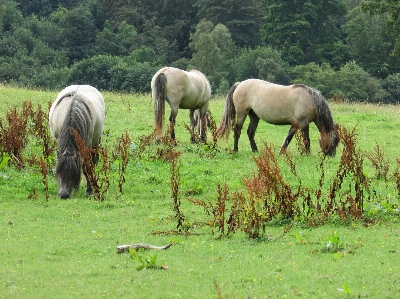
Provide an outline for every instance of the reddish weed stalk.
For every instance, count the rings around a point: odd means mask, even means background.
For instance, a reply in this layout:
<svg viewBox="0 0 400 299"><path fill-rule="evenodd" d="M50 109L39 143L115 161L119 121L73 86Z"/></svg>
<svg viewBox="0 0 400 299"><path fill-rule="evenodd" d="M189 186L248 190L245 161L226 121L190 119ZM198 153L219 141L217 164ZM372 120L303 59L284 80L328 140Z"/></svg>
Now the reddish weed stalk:
<svg viewBox="0 0 400 299"><path fill-rule="evenodd" d="M28 143L28 122L31 118L32 113L32 103L29 101L24 101L23 104L22 111L18 112L16 106L6 112L7 125L0 119L0 149L1 153L6 152L11 158L13 162L19 170L20 169L24 168L24 162L23 151Z"/></svg>
<svg viewBox="0 0 400 299"><path fill-rule="evenodd" d="M124 132L124 133L121 137L117 139L116 143L115 148L112 155L114 160L118 161L118 173L119 179L118 184L120 194L124 192L122 187L125 182L125 175L126 171L129 161L129 151L131 143L131 138L128 132Z"/></svg>
<svg viewBox="0 0 400 299"><path fill-rule="evenodd" d="M106 149L91 149L85 145L81 137L77 131L73 130L79 153L82 159L82 167L83 171L86 175L92 187L94 199L99 201L104 200L106 194L108 190L109 184L109 179L110 165L108 157L108 153ZM96 172L96 163L99 159L101 153L103 162L100 170ZM100 178L100 173L104 174Z"/></svg>

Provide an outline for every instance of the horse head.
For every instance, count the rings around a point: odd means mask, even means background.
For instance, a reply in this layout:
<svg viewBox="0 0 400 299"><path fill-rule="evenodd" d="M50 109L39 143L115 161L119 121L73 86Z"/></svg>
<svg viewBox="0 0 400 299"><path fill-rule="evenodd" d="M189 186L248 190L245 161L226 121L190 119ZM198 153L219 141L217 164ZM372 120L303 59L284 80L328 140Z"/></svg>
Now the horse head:
<svg viewBox="0 0 400 299"><path fill-rule="evenodd" d="M66 149L61 155L59 151L57 151L56 177L59 184L59 190L58 194L60 198L66 199L70 198L73 189L78 189L79 187L81 176L81 171L82 159L78 152L76 151L71 152Z"/></svg>
<svg viewBox="0 0 400 299"><path fill-rule="evenodd" d="M340 140L339 138L338 131L338 125L334 123L333 129L328 133L323 132L321 133L321 137L319 141L321 149L322 149L324 155L330 156L333 157L336 155L336 149Z"/></svg>

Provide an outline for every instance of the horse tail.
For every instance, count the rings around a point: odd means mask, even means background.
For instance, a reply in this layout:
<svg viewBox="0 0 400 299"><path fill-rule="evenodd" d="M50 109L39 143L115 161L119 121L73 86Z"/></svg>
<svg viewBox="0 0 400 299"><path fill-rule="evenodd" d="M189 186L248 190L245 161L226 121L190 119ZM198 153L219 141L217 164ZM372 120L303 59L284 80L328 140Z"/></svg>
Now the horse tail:
<svg viewBox="0 0 400 299"><path fill-rule="evenodd" d="M165 108L166 96L165 88L167 83L167 79L164 73L160 73L156 78L155 80L155 84L154 89L155 87L154 96L154 115L155 129L157 136L161 137L163 135L164 127Z"/></svg>
<svg viewBox="0 0 400 299"><path fill-rule="evenodd" d="M78 150L78 148L73 130L76 130L84 142L85 146L92 147L92 144L88 144L88 142L92 136L89 136L89 133L92 121L93 116L91 111L88 105L80 94L75 93L71 104L67 111L65 119L60 131L59 144L60 149L72 149L69 147L73 146L72 150Z"/></svg>
<svg viewBox="0 0 400 299"><path fill-rule="evenodd" d="M331 132L334 128L334 123L331 111L329 107L328 103L321 93L317 90L307 86L303 85L298 85L305 88L311 97L316 108L317 119L316 120L316 124L320 132L324 132L327 133Z"/></svg>
<svg viewBox="0 0 400 299"><path fill-rule="evenodd" d="M225 105L219 126L216 130L216 136L219 138L223 137L227 138L229 135L231 129L235 124L236 120L235 115L236 117L236 112L235 107L233 101L233 94L240 82L236 82L231 88L226 98L226 102Z"/></svg>

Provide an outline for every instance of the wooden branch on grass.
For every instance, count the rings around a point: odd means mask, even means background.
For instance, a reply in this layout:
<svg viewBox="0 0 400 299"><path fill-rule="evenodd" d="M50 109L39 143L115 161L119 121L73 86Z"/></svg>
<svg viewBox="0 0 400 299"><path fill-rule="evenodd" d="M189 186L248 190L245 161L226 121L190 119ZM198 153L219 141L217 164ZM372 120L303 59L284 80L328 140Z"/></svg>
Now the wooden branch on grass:
<svg viewBox="0 0 400 299"><path fill-rule="evenodd" d="M155 246L143 243L136 243L138 244L123 245L117 246L117 253L122 253L126 251L129 251L129 247L130 248L137 250L142 248L147 249L161 250L165 250L172 246L172 243L168 244L164 246Z"/></svg>

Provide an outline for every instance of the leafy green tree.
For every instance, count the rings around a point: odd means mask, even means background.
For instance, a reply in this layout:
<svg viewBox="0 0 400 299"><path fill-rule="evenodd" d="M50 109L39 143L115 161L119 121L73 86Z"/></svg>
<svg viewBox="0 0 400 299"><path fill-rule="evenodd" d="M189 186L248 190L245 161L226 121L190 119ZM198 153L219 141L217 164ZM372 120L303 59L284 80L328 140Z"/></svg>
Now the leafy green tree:
<svg viewBox="0 0 400 299"><path fill-rule="evenodd" d="M23 44L19 41L13 36L5 36L7 37L3 37L0 41L0 56L3 57L9 57L16 58L21 57L28 54L28 50L24 44Z"/></svg>
<svg viewBox="0 0 400 299"><path fill-rule="evenodd" d="M164 38L162 34L162 28L155 24L155 18L145 21L144 28L143 32L139 34L135 39L135 46L133 50L138 49L144 47L151 49L155 52L157 56L157 60L159 64L168 64L173 61L177 59L176 53L176 49L173 44L170 44L167 39Z"/></svg>
<svg viewBox="0 0 400 299"><path fill-rule="evenodd" d="M310 63L306 65L295 66L292 70L293 83L301 83L318 89L326 98L337 97L351 101L384 102L384 99L387 94L378 80L370 75L353 61L346 64L337 71L334 70L329 64L325 63L320 66L314 63Z"/></svg>
<svg viewBox="0 0 400 299"><path fill-rule="evenodd" d="M68 9L71 9L82 4L83 0L28 0L30 1L24 0L16 0L19 6L21 11L24 16L29 16L33 14L40 16L49 16L53 12L58 9L59 6L62 6Z"/></svg>
<svg viewBox="0 0 400 299"><path fill-rule="evenodd" d="M68 84L87 84L92 85L97 88L101 90L111 90L111 86L112 76L111 71L114 66L118 63L118 58L107 55L100 55L85 59L84 59L74 64L71 68L68 78Z"/></svg>
<svg viewBox="0 0 400 299"><path fill-rule="evenodd" d="M62 36L63 40L62 44L69 59L71 64L93 55L97 31L91 13L83 7L79 7L66 12L65 17L60 25L64 28Z"/></svg>
<svg viewBox="0 0 400 299"><path fill-rule="evenodd" d="M189 68L195 68L204 73L208 78L214 87L218 88L221 82L224 78L226 79L229 73L230 60L233 59L234 48L232 39L227 27L221 24L213 25L212 22L203 20L198 25L195 33L191 38L190 46L193 52L192 58L190 61Z"/></svg>
<svg viewBox="0 0 400 299"><path fill-rule="evenodd" d="M56 50L60 50L62 47L62 41L61 37L63 30L58 24L58 22L55 22L45 17L39 18L35 15L32 15L25 18L23 23L22 28L29 30L31 37L37 39L41 40L42 42L46 44L50 47Z"/></svg>
<svg viewBox="0 0 400 299"><path fill-rule="evenodd" d="M118 28L124 21L129 24L133 25L139 32L143 32L143 25L146 19L151 18L150 9L145 4L152 1L140 0L99 0L101 9L105 15L105 19L107 19L114 28ZM152 10L154 10L154 6L153 4Z"/></svg>
<svg viewBox="0 0 400 299"><path fill-rule="evenodd" d="M392 52L392 54L396 56L400 56L400 1L394 0L367 0L363 2L362 1L361 6L363 10L371 15L382 14L387 14L388 17L386 21L386 26L388 34L392 35L395 39L396 45Z"/></svg>
<svg viewBox="0 0 400 299"><path fill-rule="evenodd" d="M225 25L228 29L235 44L240 47L253 47L260 44L260 39L259 32L261 27L264 10L260 0L198 0L197 6L199 7L199 19L204 19L215 24L219 23Z"/></svg>
<svg viewBox="0 0 400 299"><path fill-rule="evenodd" d="M0 23L1 27L0 28L0 33L1 31L3 26L2 25L3 23L2 22L3 18L6 13L6 8L7 10L5 3L4 5L5 1L6 0L0 0Z"/></svg>
<svg viewBox="0 0 400 299"><path fill-rule="evenodd" d="M197 15L198 9L195 4L199 1L197 0L159 0L155 1L153 0L157 18L155 23L162 28L162 35L176 50L178 56L174 57L174 60L184 57L189 58L191 54L189 46L190 39L190 35L198 21Z"/></svg>
<svg viewBox="0 0 400 299"><path fill-rule="evenodd" d="M292 68L291 71L292 83L296 83L305 84L309 86L318 89L326 97L330 97L339 93L339 91L335 91L335 87L331 85L335 77L336 73L331 66L327 63L323 63L319 65L313 62L303 65L299 65Z"/></svg>
<svg viewBox="0 0 400 299"><path fill-rule="evenodd" d="M342 0L335 1L329 0L304 0L300 1L294 0L287 1L273 0L269 0L267 8L267 13L264 19L264 24L261 30L262 39L265 45L270 46L282 52L282 56L292 65L304 64L312 61L319 64L323 62L329 62L332 57L339 55L344 59L338 64L342 64L349 58L341 52L345 49L342 40L342 33L339 26L347 11L346 3ZM332 50L332 45L336 46Z"/></svg>
<svg viewBox="0 0 400 299"><path fill-rule="evenodd" d="M233 62L233 72L235 75L234 81L242 81L251 78L256 78L279 84L289 84L288 67L282 58L279 52L269 47L258 47L254 49L242 48L238 56Z"/></svg>
<svg viewBox="0 0 400 299"><path fill-rule="evenodd" d="M126 41L126 36L122 36L128 33L123 31L121 33L119 32L115 33L108 20L105 25L103 30L97 34L96 40L95 51L96 49L96 54L101 55L107 54L117 56L121 56L128 55L131 45L130 43ZM132 27L131 33L133 38L137 35L136 31L133 26L127 25L124 21L120 26L120 28L124 28L126 26Z"/></svg>
<svg viewBox="0 0 400 299"><path fill-rule="evenodd" d="M395 41L392 37L386 34L385 23L386 23L387 15L378 15L370 17L362 11L360 7L356 7L349 13L347 23L343 25L344 30L347 35L346 40L353 52L354 61L372 75L381 78L386 78L388 74L395 73L400 71L400 59L389 55L390 52L394 49Z"/></svg>
<svg viewBox="0 0 400 299"><path fill-rule="evenodd" d="M385 78L382 82L382 87L386 90L387 94L384 101L385 103L398 104L400 103L400 73L390 74L386 79Z"/></svg>
<svg viewBox="0 0 400 299"><path fill-rule="evenodd" d="M193 31L198 21L197 14L198 9L195 4L198 0L99 0L103 11L112 26L116 28L124 21L134 26L139 34L146 34L149 30L149 21L153 22L153 26L157 26L158 30L158 39L163 39L167 41L168 47L168 62L184 57L188 58L192 55L188 46L190 35ZM146 46L150 46L147 44L141 44L137 47Z"/></svg>
<svg viewBox="0 0 400 299"><path fill-rule="evenodd" d="M1 6L1 9L3 14L1 19L2 23L2 28L3 32L12 31L12 29L18 28L18 27L22 25L23 21L23 17L22 14L18 8L17 4L13 1L9 0L4 0Z"/></svg>

